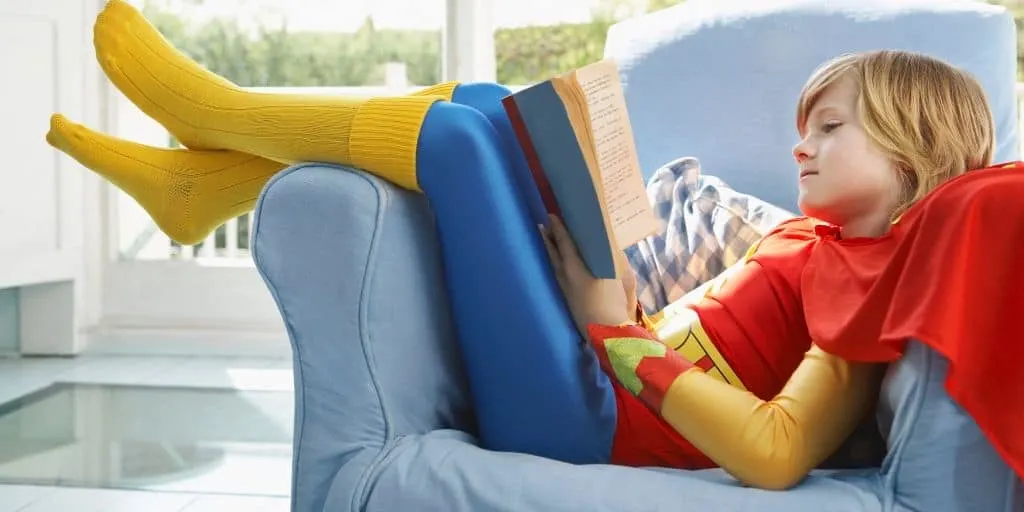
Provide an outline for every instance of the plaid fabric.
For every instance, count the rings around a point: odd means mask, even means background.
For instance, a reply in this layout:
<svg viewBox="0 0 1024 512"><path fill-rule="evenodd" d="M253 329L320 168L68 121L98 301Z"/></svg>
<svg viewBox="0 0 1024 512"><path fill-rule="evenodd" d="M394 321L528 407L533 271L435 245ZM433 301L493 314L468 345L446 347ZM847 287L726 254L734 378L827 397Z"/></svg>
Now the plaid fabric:
<svg viewBox="0 0 1024 512"><path fill-rule="evenodd" d="M684 157L669 163L654 174L647 186L647 194L661 223L661 231L626 250L627 258L636 275L638 300L648 314L654 314L714 277L741 259L752 245L778 223L795 215L752 196L734 191L719 178L702 174L698 158Z"/></svg>

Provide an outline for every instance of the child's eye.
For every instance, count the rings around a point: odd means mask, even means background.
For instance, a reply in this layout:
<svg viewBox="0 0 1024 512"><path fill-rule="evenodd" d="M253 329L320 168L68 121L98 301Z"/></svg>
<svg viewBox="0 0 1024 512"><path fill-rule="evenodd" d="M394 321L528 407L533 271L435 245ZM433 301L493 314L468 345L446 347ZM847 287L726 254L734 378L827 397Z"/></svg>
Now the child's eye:
<svg viewBox="0 0 1024 512"><path fill-rule="evenodd" d="M831 121L824 124L822 128L823 132L828 133L832 132L834 130L839 127L842 123L835 121Z"/></svg>

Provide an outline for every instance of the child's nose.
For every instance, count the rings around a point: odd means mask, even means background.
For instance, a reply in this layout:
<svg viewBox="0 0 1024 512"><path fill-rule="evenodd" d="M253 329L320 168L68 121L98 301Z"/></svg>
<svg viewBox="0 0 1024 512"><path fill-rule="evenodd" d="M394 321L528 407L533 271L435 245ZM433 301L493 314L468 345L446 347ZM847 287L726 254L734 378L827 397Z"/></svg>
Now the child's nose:
<svg viewBox="0 0 1024 512"><path fill-rule="evenodd" d="M802 163L809 158L809 153L804 142L801 142L794 146L793 151L793 155L797 163Z"/></svg>

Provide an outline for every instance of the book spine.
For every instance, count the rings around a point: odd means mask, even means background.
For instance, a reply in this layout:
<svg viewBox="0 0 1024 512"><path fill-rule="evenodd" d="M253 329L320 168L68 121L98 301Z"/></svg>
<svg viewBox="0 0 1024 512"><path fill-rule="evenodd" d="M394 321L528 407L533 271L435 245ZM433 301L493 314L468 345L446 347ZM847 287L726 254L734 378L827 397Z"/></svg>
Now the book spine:
<svg viewBox="0 0 1024 512"><path fill-rule="evenodd" d="M520 112L513 96L508 96L502 99L502 103L531 172L535 184L539 192L547 213L561 217L561 214L554 193L542 167L538 154L527 131Z"/></svg>

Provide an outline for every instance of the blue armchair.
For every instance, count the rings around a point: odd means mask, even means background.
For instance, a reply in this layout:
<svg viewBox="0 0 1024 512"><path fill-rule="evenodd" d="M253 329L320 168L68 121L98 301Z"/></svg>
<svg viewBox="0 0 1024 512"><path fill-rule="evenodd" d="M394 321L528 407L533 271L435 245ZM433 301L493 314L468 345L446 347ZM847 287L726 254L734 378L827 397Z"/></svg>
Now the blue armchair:
<svg viewBox="0 0 1024 512"><path fill-rule="evenodd" d="M916 342L889 371L880 398L877 420L889 450L881 467L857 470L819 470L790 492L769 492L743 487L719 470L693 472L564 463L536 456L484 449L478 442L468 380L457 346L435 226L425 199L354 169L305 163L282 172L267 185L256 208L254 260L279 306L293 344L296 398L292 508L296 511L600 511L641 510L1024 511L1024 492L1016 475L1003 463L969 417L944 393L945 360ZM680 6L616 25L609 33L606 54L619 60L643 168L651 170L682 155L699 156L705 169L735 187L789 209L795 208L793 167L789 149L795 141L792 106L801 85L816 65L841 52L884 47L920 50L964 67L982 79L996 112L999 160L1016 159L1016 38L1012 18L1001 9L970 0L905 2L871 0L736 2L689 0Z"/></svg>

